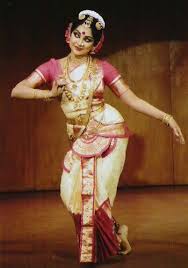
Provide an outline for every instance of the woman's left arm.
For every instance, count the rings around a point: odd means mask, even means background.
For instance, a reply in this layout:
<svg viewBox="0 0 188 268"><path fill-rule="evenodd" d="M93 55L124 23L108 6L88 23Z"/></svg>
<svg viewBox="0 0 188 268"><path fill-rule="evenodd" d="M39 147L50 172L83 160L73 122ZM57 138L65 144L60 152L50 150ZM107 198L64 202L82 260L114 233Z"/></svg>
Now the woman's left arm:
<svg viewBox="0 0 188 268"><path fill-rule="evenodd" d="M119 93L118 94L121 100L129 106L135 110L144 114L152 117L156 119L162 120L162 121L167 123L168 122L168 125L172 128L176 141L182 143L180 144L185 144L185 140L179 126L173 117L170 117L168 121L166 121L165 120L165 116L169 115L168 114L160 110L154 106L142 99L135 95L128 85L124 82L122 78L121 78L111 85L112 90Z"/></svg>

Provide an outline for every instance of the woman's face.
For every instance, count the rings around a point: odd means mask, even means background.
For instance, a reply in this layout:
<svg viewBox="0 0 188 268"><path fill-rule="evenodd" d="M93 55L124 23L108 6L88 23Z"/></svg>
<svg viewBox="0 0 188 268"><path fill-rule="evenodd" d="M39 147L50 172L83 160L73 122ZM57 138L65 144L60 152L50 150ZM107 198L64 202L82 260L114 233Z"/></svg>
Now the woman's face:
<svg viewBox="0 0 188 268"><path fill-rule="evenodd" d="M88 54L92 49L93 48L94 40L92 33L91 28L87 27L84 25L79 25L71 34L70 41L69 45L71 50L74 54L76 56L84 56Z"/></svg>

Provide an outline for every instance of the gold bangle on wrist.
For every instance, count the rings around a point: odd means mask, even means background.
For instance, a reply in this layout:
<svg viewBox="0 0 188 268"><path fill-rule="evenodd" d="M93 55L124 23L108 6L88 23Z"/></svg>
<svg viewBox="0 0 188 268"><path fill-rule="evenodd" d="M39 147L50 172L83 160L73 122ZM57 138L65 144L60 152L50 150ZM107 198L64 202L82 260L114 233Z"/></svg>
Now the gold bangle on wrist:
<svg viewBox="0 0 188 268"><path fill-rule="evenodd" d="M51 99L53 98L49 97L48 93L44 96L43 100L48 102L49 101L53 100Z"/></svg>
<svg viewBox="0 0 188 268"><path fill-rule="evenodd" d="M173 116L169 114L166 113L166 115L165 113L162 119L162 122L168 126L169 126L169 122L172 117L173 119Z"/></svg>

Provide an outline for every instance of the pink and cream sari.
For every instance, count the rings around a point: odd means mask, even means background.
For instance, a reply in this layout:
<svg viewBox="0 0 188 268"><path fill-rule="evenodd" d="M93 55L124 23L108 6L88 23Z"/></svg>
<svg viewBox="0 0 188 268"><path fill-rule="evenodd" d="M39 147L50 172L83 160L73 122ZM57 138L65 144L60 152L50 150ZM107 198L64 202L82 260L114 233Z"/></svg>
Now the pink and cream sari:
<svg viewBox="0 0 188 268"><path fill-rule="evenodd" d="M85 84L85 89L89 94L92 89L92 98L90 104L88 102L89 97L82 100L78 103L68 99L63 92L62 97L61 106L67 118L67 129L69 138L72 140L72 146L65 156L63 163L63 169L61 179L60 189L61 197L66 207L73 217L76 229L79 259L80 263L95 262L101 262L110 256L117 255L120 250L120 243L117 237L117 224L112 215L111 210L116 196L118 183L124 164L126 156L126 151L129 138L132 133L128 128L119 112L112 106L104 102L104 91L105 85L109 86L117 80L120 76L114 67L107 62L97 60L92 62L93 66ZM58 60L53 59L39 66L36 70L46 82L51 82L60 72L63 76L64 71L60 65ZM89 104L90 107L87 125L82 124L82 119L88 112ZM83 66L78 66L71 72L72 76L76 75ZM67 83L67 90L72 91L74 83L69 80ZM79 93L82 89L78 82L74 93L79 95Z"/></svg>

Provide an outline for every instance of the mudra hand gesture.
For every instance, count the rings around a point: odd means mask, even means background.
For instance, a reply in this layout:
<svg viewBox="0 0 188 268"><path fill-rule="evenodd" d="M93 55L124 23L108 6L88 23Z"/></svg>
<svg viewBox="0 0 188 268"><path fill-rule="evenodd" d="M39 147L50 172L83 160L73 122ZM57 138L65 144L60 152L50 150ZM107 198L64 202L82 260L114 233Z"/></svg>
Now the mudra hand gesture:
<svg viewBox="0 0 188 268"><path fill-rule="evenodd" d="M53 97L56 97L62 94L65 86L66 85L66 81L60 74L57 79L53 81L51 92Z"/></svg>

